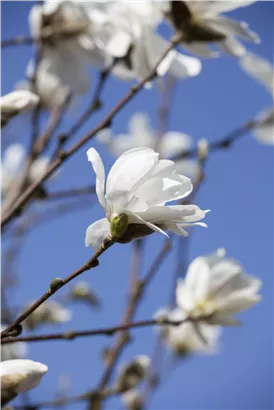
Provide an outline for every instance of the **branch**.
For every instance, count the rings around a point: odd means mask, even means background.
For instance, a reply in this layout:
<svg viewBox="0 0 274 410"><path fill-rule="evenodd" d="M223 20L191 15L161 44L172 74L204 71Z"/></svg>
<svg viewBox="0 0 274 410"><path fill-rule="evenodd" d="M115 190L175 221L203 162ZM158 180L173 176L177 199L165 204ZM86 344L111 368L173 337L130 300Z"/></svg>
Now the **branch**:
<svg viewBox="0 0 274 410"><path fill-rule="evenodd" d="M254 119L248 121L239 127L220 139L216 141L209 144L209 152L219 151L220 150L229 148L234 142L244 135L249 131L255 127L259 123ZM197 147L190 150L185 151L176 155L171 159L174 161L181 159L194 157L198 156L198 149Z"/></svg>
<svg viewBox="0 0 274 410"><path fill-rule="evenodd" d="M106 238L100 249L97 251L89 261L77 270L63 279L56 278L51 282L49 290L46 292L35 302L28 308L9 326L1 332L1 338L8 337L10 333L17 330L21 323L37 309L41 305L54 294L60 289L72 280L84 272L92 268L96 267L99 263L98 258L102 254L115 243L111 238Z"/></svg>
<svg viewBox="0 0 274 410"><path fill-rule="evenodd" d="M95 192L95 186L88 186L86 187L71 189L63 191L51 192L47 193L46 197L45 198L41 198L41 200L54 200L72 198L84 195L88 195L96 193Z"/></svg>
<svg viewBox="0 0 274 410"><path fill-rule="evenodd" d="M152 71L146 78L130 89L128 93L112 110L99 125L98 125L91 131L87 133L84 137L68 150L61 153L57 159L53 161L43 176L42 176L25 190L15 203L13 207L5 212L2 218L1 227L5 226L21 211L23 206L28 202L35 192L45 180L51 176L59 166L76 152L101 130L109 126L114 117L118 114L125 105L132 100L135 95L143 88L145 84L153 79L157 76L157 68L162 61L178 42L178 38L173 38L169 46Z"/></svg>
<svg viewBox="0 0 274 410"><path fill-rule="evenodd" d="M69 341L73 340L77 338L91 336L111 336L118 332L119 332L135 328L140 328L153 326L158 325L158 326L167 325L178 326L188 321L193 321L193 318L184 318L186 319L174 321L166 319L151 319L134 322L111 327L108 327L100 329L95 329L83 331L68 331L64 333L56 333L44 335L39 335L20 337L13 338L9 337L1 341L2 345L7 344L11 344L19 342L34 342L56 340L65 340Z"/></svg>

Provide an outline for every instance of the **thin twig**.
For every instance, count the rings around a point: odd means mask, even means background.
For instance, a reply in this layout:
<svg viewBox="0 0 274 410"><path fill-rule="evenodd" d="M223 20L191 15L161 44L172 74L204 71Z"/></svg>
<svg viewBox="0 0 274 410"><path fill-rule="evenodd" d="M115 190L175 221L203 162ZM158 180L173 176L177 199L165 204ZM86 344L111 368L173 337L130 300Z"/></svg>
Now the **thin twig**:
<svg viewBox="0 0 274 410"><path fill-rule="evenodd" d="M56 340L64 340L71 341L77 338L91 336L112 336L116 333L135 328L140 328L154 326L156 325L161 326L167 325L178 326L184 323L194 319L188 318L187 319L174 321L166 319L151 319L134 322L111 327L81 331L68 331L64 333L56 333L44 335L37 335L21 337L12 338L12 337L5 338L2 342L2 344L11 344L19 342L34 342Z"/></svg>
<svg viewBox="0 0 274 410"><path fill-rule="evenodd" d="M145 84L153 79L157 76L157 69L160 63L175 46L178 42L178 38L174 38L170 43L170 44L149 75L139 83L131 88L128 93L111 111L100 124L96 126L93 130L89 132L79 141L74 144L71 148L64 152L60 153L59 158L52 162L44 174L35 182L29 186L26 190L17 200L13 207L5 212L2 218L1 226L2 228L8 224L20 211L24 205L28 202L35 192L45 180L51 176L58 167L76 152L101 130L109 126L114 118L128 102L132 100L135 95L143 88Z"/></svg>
<svg viewBox="0 0 274 410"><path fill-rule="evenodd" d="M71 189L62 191L52 192L48 192L46 196L43 200L55 200L72 198L81 196L86 195L94 194L95 192L95 186L87 186L87 187Z"/></svg>
<svg viewBox="0 0 274 410"><path fill-rule="evenodd" d="M72 280L84 272L98 266L99 261L98 260L99 256L105 252L109 248L115 243L111 238L106 238L100 249L96 252L90 260L77 270L63 279L55 279L51 282L49 290L46 292L20 315L13 323L1 332L1 338L7 337L13 330L17 329L20 324L32 313L42 304L60 289Z"/></svg>

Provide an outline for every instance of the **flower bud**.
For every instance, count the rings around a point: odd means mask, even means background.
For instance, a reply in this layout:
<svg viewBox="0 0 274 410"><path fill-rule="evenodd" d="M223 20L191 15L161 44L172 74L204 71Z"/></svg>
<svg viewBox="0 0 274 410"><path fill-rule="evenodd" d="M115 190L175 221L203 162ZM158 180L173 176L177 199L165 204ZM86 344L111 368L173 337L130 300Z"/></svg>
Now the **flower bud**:
<svg viewBox="0 0 274 410"><path fill-rule="evenodd" d="M147 374L150 363L150 359L147 355L142 355L137 357L131 362L125 365L121 370L118 378L116 387L117 391L121 392L125 392L133 388L139 384L143 380Z"/></svg>
<svg viewBox="0 0 274 410"><path fill-rule="evenodd" d="M119 238L123 236L123 235L126 231L128 226L128 215L123 213L119 215L114 217L111 222L110 227L111 236L115 239L115 238Z"/></svg>
<svg viewBox="0 0 274 410"><path fill-rule="evenodd" d="M41 363L30 360L8 360L1 363L1 404L4 405L17 396L18 393L25 392L34 388L38 386L44 374L48 371L48 367Z"/></svg>
<svg viewBox="0 0 274 410"><path fill-rule="evenodd" d="M121 399L123 403L128 410L141 410L143 405L142 398L137 390L133 389L128 391L121 396Z"/></svg>

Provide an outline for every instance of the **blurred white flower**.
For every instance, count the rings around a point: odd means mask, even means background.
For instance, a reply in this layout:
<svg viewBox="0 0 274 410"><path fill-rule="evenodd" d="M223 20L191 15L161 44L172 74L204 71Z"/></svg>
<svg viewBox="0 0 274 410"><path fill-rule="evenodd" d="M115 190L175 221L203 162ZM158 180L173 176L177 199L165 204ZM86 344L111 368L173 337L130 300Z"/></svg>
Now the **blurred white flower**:
<svg viewBox="0 0 274 410"><path fill-rule="evenodd" d="M58 324L65 323L71 320L72 315L71 310L66 308L60 303L56 301L51 300L47 301L37 308L23 323L25 327L31 330L36 328L39 326L46 324Z"/></svg>
<svg viewBox="0 0 274 410"><path fill-rule="evenodd" d="M21 176L25 158L26 156L26 152L24 146L18 143L15 143L10 145L5 151L2 160L2 177L1 192L2 196L8 195L10 189L17 183ZM29 181L33 182L40 178L45 172L49 164L49 158L45 157L38 157L33 163L30 169L29 174Z"/></svg>
<svg viewBox="0 0 274 410"><path fill-rule="evenodd" d="M138 2L111 2L105 3L101 9L95 8L92 3L86 5L90 18L94 21L100 16L101 25L97 25L95 40L97 46L105 53L109 56L116 59L116 64L112 71L115 75L125 80L142 79L149 75L154 67L168 47L169 43L155 32L156 27L161 21L162 17L154 3L149 1L143 2L141 8ZM201 62L196 58L183 55L174 50L172 50L161 63L157 69L158 76L164 76L167 72L179 78L185 78L195 76L199 74L201 70Z"/></svg>
<svg viewBox="0 0 274 410"><path fill-rule="evenodd" d="M28 90L16 90L1 97L1 126L5 125L11 118L21 113L34 108L38 105L39 101L39 96Z"/></svg>
<svg viewBox="0 0 274 410"><path fill-rule="evenodd" d="M132 389L138 385L147 375L150 364L150 358L145 355L141 355L136 357L133 361L127 363L121 367L118 375L115 388L118 392L122 393Z"/></svg>
<svg viewBox="0 0 274 410"><path fill-rule="evenodd" d="M103 68L105 64L105 60L100 51L96 46L92 39L92 25L89 17L81 3L69 1L46 1L42 4L35 4L31 10L29 18L30 29L33 36L38 38L45 37L47 41L43 42L40 61L36 70L36 89L44 104L50 107L55 107L64 103L69 95L82 94L90 87L90 77L88 71L88 64ZM31 61L27 71L28 77L32 77L34 73L34 65Z"/></svg>
<svg viewBox="0 0 274 410"><path fill-rule="evenodd" d="M161 136L157 135L150 125L149 118L145 113L137 112L129 119L129 133L112 137L109 129L104 130L97 134L97 139L101 142L107 145L108 149L117 157L121 155L127 150L144 146L157 150L162 158L171 158L177 154L182 153L190 149L192 145L192 137L182 132L170 131ZM182 159L182 160L175 161L177 172L194 179L198 171L198 166L197 161L193 160Z"/></svg>
<svg viewBox="0 0 274 410"><path fill-rule="evenodd" d="M161 337L170 349L178 356L183 356L198 352L210 354L216 354L219 350L218 342L221 335L221 328L218 326L213 326L203 321L195 322L187 321L179 325L167 325L159 326ZM186 314L179 308L172 309L174 310L162 309L155 314L156 319L164 318L175 322L183 320L186 318Z"/></svg>
<svg viewBox="0 0 274 410"><path fill-rule="evenodd" d="M106 218L101 219L89 226L86 232L85 246L91 246L96 249L101 246L104 239L110 235L118 242L125 243L135 238L149 234L155 231L167 235L164 230L168 229L177 234L187 236L187 233L184 228L189 226L198 225L206 226L198 221L205 217L205 212L195 205L177 205L165 206L167 202L184 198L193 190L191 179L177 173L175 163L169 160L159 160L159 154L152 149L139 147L126 152L117 159L109 172L105 187L105 169L100 156L94 148L90 148L87 152L88 160L92 163L96 176L96 191L99 202L106 212Z"/></svg>
<svg viewBox="0 0 274 410"><path fill-rule="evenodd" d="M245 47L237 40L237 36L241 39L258 43L259 39L257 35L249 29L248 25L244 22L239 22L219 14L226 12L254 3L254 1L173 1L158 5L171 22L177 31L183 35L182 41L185 48L194 53L206 57L210 57L218 55L209 48L208 44L213 43L219 47L223 51L234 56L242 56L245 52Z"/></svg>
<svg viewBox="0 0 274 410"><path fill-rule="evenodd" d="M90 302L92 306L98 306L100 303L98 298L95 294L94 291L90 289L90 287L88 283L84 281L79 281L73 286L70 297L74 300Z"/></svg>
<svg viewBox="0 0 274 410"><path fill-rule="evenodd" d="M25 392L32 389L36 387L40 384L41 380L44 375L48 371L48 367L44 364L30 360L19 360L8 360L1 363L1 404L4 405L17 396L18 392L19 393Z"/></svg>
<svg viewBox="0 0 274 410"><path fill-rule="evenodd" d="M222 248L211 255L197 258L189 265L186 275L187 278L178 280L176 291L176 299L178 307L181 308L186 315L193 318L204 317L207 322L211 324L226 325L233 325L241 323L233 317L234 314L248 309L260 301L261 297L258 293L261 286L261 282L258 278L250 276L244 273L243 268L237 261L225 257L225 252Z"/></svg>
<svg viewBox="0 0 274 410"><path fill-rule="evenodd" d="M243 70L249 75L261 84L270 94L274 99L274 76L273 65L267 60L257 55L250 53L246 53L240 60L240 65ZM253 134L254 134L258 141L267 144L274 144L274 110L273 103L271 108L267 109L260 113L258 115L255 119L257 123L253 130Z"/></svg>
<svg viewBox="0 0 274 410"><path fill-rule="evenodd" d="M1 345L1 361L12 360L17 359L21 359L26 356L27 350L27 344L24 342L19 342L17 343L5 344ZM2 324L1 327L1 331L8 327Z"/></svg>

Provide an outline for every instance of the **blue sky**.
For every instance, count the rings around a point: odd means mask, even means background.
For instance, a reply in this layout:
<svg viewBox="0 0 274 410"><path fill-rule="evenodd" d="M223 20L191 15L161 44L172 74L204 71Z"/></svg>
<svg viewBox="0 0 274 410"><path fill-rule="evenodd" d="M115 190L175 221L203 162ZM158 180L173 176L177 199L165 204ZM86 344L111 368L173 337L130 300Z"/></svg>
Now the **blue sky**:
<svg viewBox="0 0 274 410"><path fill-rule="evenodd" d="M196 228L191 237L188 260L225 246L228 255L240 261L248 273L259 276L263 281L263 301L258 306L242 315L244 327L225 329L222 341L222 353L213 357L196 357L180 364L153 397L150 409L273 409L273 197L273 148L259 144L249 133L228 150L210 155L206 170L206 180L195 202L202 208L212 210L207 217L208 229ZM189 133L196 142L202 137L214 141L253 117L258 112L271 104L271 98L263 88L242 72L236 59L228 56L213 60L204 60L201 76L178 83L168 129ZM18 288L13 292L11 300L14 305L23 304L44 292L52 278L65 276L83 264L91 255L91 250L84 246L85 230L90 223L103 216L103 210L89 198L82 199L91 202L90 208L66 216L33 230L27 237L17 265L19 280ZM29 395L35 401L47 400L52 397L60 374L68 374L71 378L71 394L78 394L96 386L103 369L100 351L114 340L101 337L80 339L72 342L60 341L29 345L29 358L48 364L49 370L41 385ZM102 311L91 311L88 307L77 305L73 308L73 320L60 328L46 327L44 332L93 328L119 323L126 304L128 276L132 244L115 246L102 257L98 268L83 275L103 301ZM247 44L247 48L273 62L273 2L259 2L251 6L228 13L231 17L246 21L262 40L260 45ZM95 145L109 170L114 159L104 148L93 140L65 164L58 178L48 184L48 190L68 189L94 182L94 173L86 158L86 149ZM136 319L150 318L157 309L166 304L173 273L178 263L177 240L173 251L165 261L154 281L147 291L142 305L138 310ZM2 54L2 94L11 91L15 83L23 78L25 68L31 55L31 48L22 46L4 50ZM136 111L147 111L153 125L157 127L157 110L159 103L159 94L156 87L143 91L118 115L113 124L114 133L126 133L129 117ZM33 2L6 2L2 3L2 39L28 33L27 17ZM103 96L104 106L77 134L78 138L96 125L126 92L130 84L111 78ZM151 328L133 331L133 342L124 352L121 363L137 354L151 354L155 340L155 333ZM142 270L144 274L151 262L151 255L156 255L164 238L156 234L146 242ZM29 137L27 127L17 125L4 132L5 141L17 139L26 145ZM109 410L120 408L120 402L113 398L106 403ZM74 118L69 118L62 126L65 131ZM83 409L86 405L78 404L74 409ZM85 108L82 103L77 110ZM92 73L95 85L96 74Z"/></svg>

